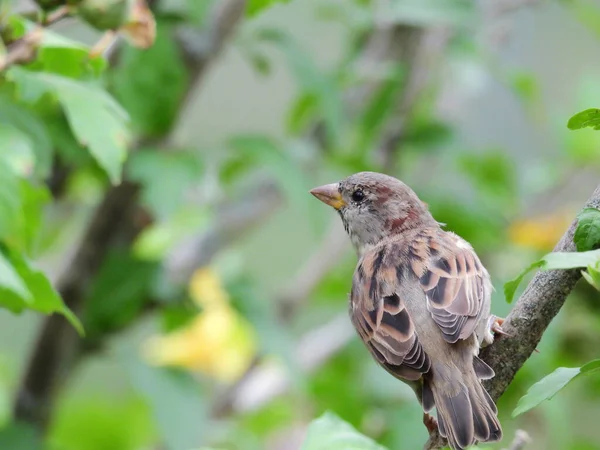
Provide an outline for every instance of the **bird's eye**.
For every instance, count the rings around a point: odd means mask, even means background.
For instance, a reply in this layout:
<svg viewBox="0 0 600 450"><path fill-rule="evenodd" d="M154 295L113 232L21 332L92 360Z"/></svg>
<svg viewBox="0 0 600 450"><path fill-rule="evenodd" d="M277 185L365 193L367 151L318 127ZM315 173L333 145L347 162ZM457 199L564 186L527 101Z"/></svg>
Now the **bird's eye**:
<svg viewBox="0 0 600 450"><path fill-rule="evenodd" d="M358 189L352 193L352 200L357 203L362 201L364 198L364 194L362 190Z"/></svg>

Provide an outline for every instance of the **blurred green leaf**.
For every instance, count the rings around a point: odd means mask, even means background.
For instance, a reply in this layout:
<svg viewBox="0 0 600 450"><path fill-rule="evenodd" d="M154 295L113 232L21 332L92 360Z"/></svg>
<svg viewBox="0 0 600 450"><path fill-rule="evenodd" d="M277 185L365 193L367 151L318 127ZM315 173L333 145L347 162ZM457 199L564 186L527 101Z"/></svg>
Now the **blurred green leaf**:
<svg viewBox="0 0 600 450"><path fill-rule="evenodd" d="M286 121L288 130L293 134L298 134L308 127L315 118L315 115L318 110L318 98L312 93L304 92L297 96L288 112Z"/></svg>
<svg viewBox="0 0 600 450"><path fill-rule="evenodd" d="M133 386L147 401L152 411L157 426L166 445L169 450L179 450L192 448L202 442L202 438L209 427L207 405L197 382L188 373L179 371L148 366L134 358L128 357L124 361L129 373Z"/></svg>
<svg viewBox="0 0 600 450"><path fill-rule="evenodd" d="M38 249L39 239L39 229L41 228L45 206L50 200L51 196L46 186L42 185L36 186L25 180L20 180L20 184L19 188L21 200L21 207L18 214L13 217L14 223L14 232L6 239L11 245L33 257Z"/></svg>
<svg viewBox="0 0 600 450"><path fill-rule="evenodd" d="M600 9L597 3L592 0L563 0L561 3L571 9L577 19L591 30L598 37L600 37Z"/></svg>
<svg viewBox="0 0 600 450"><path fill-rule="evenodd" d="M4 161L0 157L0 239L5 239L14 236L16 220L21 211L22 201L20 194L20 180Z"/></svg>
<svg viewBox="0 0 600 450"><path fill-rule="evenodd" d="M359 119L356 129L357 137L353 147L352 153L365 154L376 144L376 140L380 135L381 130L388 118L395 110L397 96L401 92L405 85L404 79L405 71L402 66L397 66L393 70L389 70L379 88L365 106Z"/></svg>
<svg viewBox="0 0 600 450"><path fill-rule="evenodd" d="M175 24L159 20L157 24L157 35L153 46L148 49L139 49L129 46L124 47L121 54L119 64L110 74L110 82L116 97L131 116L132 127L145 136L161 136L167 133L172 127L178 115L180 106L189 83L189 75L175 39Z"/></svg>
<svg viewBox="0 0 600 450"><path fill-rule="evenodd" d="M513 418L537 406L544 400L549 400L568 384L578 376L584 374L591 373L600 370L600 360L594 360L579 368L567 368L563 367L559 368L533 385L528 391L526 395L521 398L512 414Z"/></svg>
<svg viewBox="0 0 600 450"><path fill-rule="evenodd" d="M139 182L142 186L142 201L156 217L164 220L176 212L183 204L185 200L185 190L194 183L199 183L203 174L203 166L197 154L181 150L169 152L151 149L153 150L141 150L133 154L129 159L126 169L130 179Z"/></svg>
<svg viewBox="0 0 600 450"><path fill-rule="evenodd" d="M479 252L491 249L503 243L503 225L502 218L494 214L493 210L486 210L480 206L474 207L467 206L462 202L457 201L456 197L450 197L446 195L440 195L435 197L429 196L427 202L433 215L437 221L447 224L446 228L458 234L471 243Z"/></svg>
<svg viewBox="0 0 600 450"><path fill-rule="evenodd" d="M577 215L578 223L574 237L574 241L579 252L596 249L600 244L600 210L595 208L586 208Z"/></svg>
<svg viewBox="0 0 600 450"><path fill-rule="evenodd" d="M468 0L394 0L388 4L385 14L388 19L398 23L420 26L445 25L463 26L473 23L477 20L477 13L474 3Z"/></svg>
<svg viewBox="0 0 600 450"><path fill-rule="evenodd" d="M97 161L106 171L113 183L119 182L121 175L121 168L126 156L128 133L126 126L128 118L127 114L115 101L110 95L95 85L81 82L52 74L31 72L18 67L12 67L7 73L8 78L18 86L21 98L25 101L37 102L42 95L49 93L55 96L61 104L74 134L82 145L86 146Z"/></svg>
<svg viewBox="0 0 600 450"><path fill-rule="evenodd" d="M34 175L41 177L46 177L49 173L51 167L53 150L51 140L47 128L47 124L37 115L31 110L20 104L15 103L9 98L4 96L0 96L0 122L5 126L11 126L16 128L27 137L27 141L33 152L35 163Z"/></svg>
<svg viewBox="0 0 600 450"><path fill-rule="evenodd" d="M0 430L0 448L14 450L43 450L44 448L39 434L35 428L31 425L23 423L13 423L1 429Z"/></svg>
<svg viewBox="0 0 600 450"><path fill-rule="evenodd" d="M304 94L314 97L325 126L326 135L329 146L336 146L339 141L344 118L340 90L333 78L317 68L312 59L289 35L277 30L270 29L261 31L258 36L261 40L275 44L283 52L286 57L292 73L296 78L300 88Z"/></svg>
<svg viewBox="0 0 600 450"><path fill-rule="evenodd" d="M600 260L600 250L595 250L584 252L555 252L547 254L541 259L533 263L525 269L515 278L505 283L504 288L505 297L507 302L511 303L514 297L515 291L527 273L537 268L541 270L573 269L575 268L586 267L590 265L594 265Z"/></svg>
<svg viewBox="0 0 600 450"><path fill-rule="evenodd" d="M159 260L164 257L167 251L179 242L192 234L198 233L206 226L210 223L211 213L206 209L195 208L181 210L171 217L164 221L155 223L145 228L135 241L133 247L133 252L135 256L143 260Z"/></svg>
<svg viewBox="0 0 600 450"><path fill-rule="evenodd" d="M136 259L128 252L114 250L109 253L102 265L92 285L88 300L84 322L88 339L94 339L105 333L123 328L138 316L142 308L149 300L152 282L157 274L158 265Z"/></svg>
<svg viewBox="0 0 600 450"><path fill-rule="evenodd" d="M90 47L79 42L57 33L50 29L46 28L41 36L41 40L35 61L28 66L37 70L41 70L75 78L79 78L87 74L98 76L106 67L106 60L103 58L91 58L89 54ZM17 15L11 16L11 25L19 29L22 34L33 32L40 25Z"/></svg>
<svg viewBox="0 0 600 450"><path fill-rule="evenodd" d="M63 302L59 294L55 291L47 277L40 271L34 268L20 255L15 252L4 251L4 256L12 265L14 269L22 280L31 294L31 298L25 298L18 295L13 291L0 286L0 304L13 312L19 313L25 309L32 309L47 314L56 313L60 313L70 322L80 335L84 334L82 325L79 320L75 315Z"/></svg>
<svg viewBox="0 0 600 450"><path fill-rule="evenodd" d="M385 450L385 448L379 445L371 439L361 434L350 425L342 420L331 412L327 412L320 417L312 421L308 429L306 438L300 450Z"/></svg>
<svg viewBox="0 0 600 450"><path fill-rule="evenodd" d="M517 95L527 106L540 99L540 87L537 79L534 74L522 71L517 71L510 74L509 79L510 84Z"/></svg>
<svg viewBox="0 0 600 450"><path fill-rule="evenodd" d="M596 130L600 130L600 109L592 108L580 112L571 117L568 122L567 127L572 130L576 130L581 129L586 127L590 127Z"/></svg>
<svg viewBox="0 0 600 450"><path fill-rule="evenodd" d="M469 153L460 155L457 160L460 170L467 175L480 195L488 201L491 199L497 204L501 205L505 213L515 208L516 186L514 162L505 152L499 151L489 151L482 154L477 154Z"/></svg>
<svg viewBox="0 0 600 450"><path fill-rule="evenodd" d="M17 175L22 176L28 175L32 172L35 162L34 156L32 148L33 144L29 137L19 129L9 124L0 123L0 147L3 149L1 157L5 162Z"/></svg>
<svg viewBox="0 0 600 450"><path fill-rule="evenodd" d="M0 285L22 298L28 303L32 301L32 295L22 279L12 265L12 264L0 251Z"/></svg>
<svg viewBox="0 0 600 450"><path fill-rule="evenodd" d="M246 16L250 17L254 16L270 7L275 4L280 3L287 3L291 0L249 0L246 9Z"/></svg>
<svg viewBox="0 0 600 450"><path fill-rule="evenodd" d="M596 289L600 291L600 261L594 265L590 265L587 267L587 271L581 271L582 275L587 282Z"/></svg>
<svg viewBox="0 0 600 450"><path fill-rule="evenodd" d="M161 330L166 333L188 325L197 317L199 310L192 302L180 302L180 303L163 307L160 311L161 315Z"/></svg>
<svg viewBox="0 0 600 450"><path fill-rule="evenodd" d="M49 432L48 440L53 448L64 450L138 450L142 448L150 448L155 440L155 432L148 407L140 399L127 396L106 394L101 396L97 393L93 395L86 394L59 401Z"/></svg>

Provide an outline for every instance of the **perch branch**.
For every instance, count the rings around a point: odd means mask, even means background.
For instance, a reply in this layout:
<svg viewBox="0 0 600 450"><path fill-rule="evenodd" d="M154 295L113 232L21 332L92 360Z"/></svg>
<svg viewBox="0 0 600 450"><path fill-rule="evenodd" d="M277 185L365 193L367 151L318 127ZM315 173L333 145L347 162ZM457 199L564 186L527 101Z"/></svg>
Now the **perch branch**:
<svg viewBox="0 0 600 450"><path fill-rule="evenodd" d="M535 350L549 324L559 312L569 294L582 276L579 269L572 270L563 270L541 271L536 274L507 317L502 327L511 337L507 338L503 337L481 351L480 357L495 370L495 377L485 382L485 387L496 402L512 381L518 371ZM575 252L576 248L573 239L574 234L577 227L577 220L574 220L553 250L555 252ZM426 450L442 448L446 442L437 433L433 433L425 447ZM586 203L584 207L600 208L600 184Z"/></svg>

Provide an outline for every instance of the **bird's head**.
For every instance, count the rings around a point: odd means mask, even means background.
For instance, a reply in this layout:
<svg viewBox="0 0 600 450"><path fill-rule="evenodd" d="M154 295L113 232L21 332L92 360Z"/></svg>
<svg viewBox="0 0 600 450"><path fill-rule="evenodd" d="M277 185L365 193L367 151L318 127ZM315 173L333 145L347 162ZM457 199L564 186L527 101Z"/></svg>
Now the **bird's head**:
<svg viewBox="0 0 600 450"><path fill-rule="evenodd" d="M328 184L313 189L309 192L320 200L336 209L341 216L344 226L359 254L363 253L367 249L379 243L382 239L405 232L418 226L436 223L429 212L426 204L422 202L410 188L398 179L380 173L370 172L359 172L337 183Z"/></svg>

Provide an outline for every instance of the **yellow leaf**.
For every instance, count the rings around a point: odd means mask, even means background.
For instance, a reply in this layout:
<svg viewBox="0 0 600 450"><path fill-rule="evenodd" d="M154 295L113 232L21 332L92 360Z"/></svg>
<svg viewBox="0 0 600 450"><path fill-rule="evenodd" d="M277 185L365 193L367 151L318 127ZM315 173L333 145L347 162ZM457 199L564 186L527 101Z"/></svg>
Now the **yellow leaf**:
<svg viewBox="0 0 600 450"><path fill-rule="evenodd" d="M189 287L190 291L190 295L196 304L201 307L208 308L212 306L228 304L229 300L229 296L222 286L220 279L214 270L208 267L205 267L197 270L192 276Z"/></svg>
<svg viewBox="0 0 600 450"><path fill-rule="evenodd" d="M569 226L575 214L569 209L555 212L530 218L518 220L512 223L508 230L509 237L512 242L517 245L535 250L543 251L547 251L551 250L562 236Z"/></svg>
<svg viewBox="0 0 600 450"><path fill-rule="evenodd" d="M196 302L204 307L203 311L186 327L160 337L156 337L147 342L145 348L145 356L150 363L155 365L180 367L200 372L224 382L232 382L238 379L248 368L256 352L256 335L251 325L228 304L228 294L222 287L218 276L210 269L200 269L194 275L190 283L190 293Z"/></svg>

